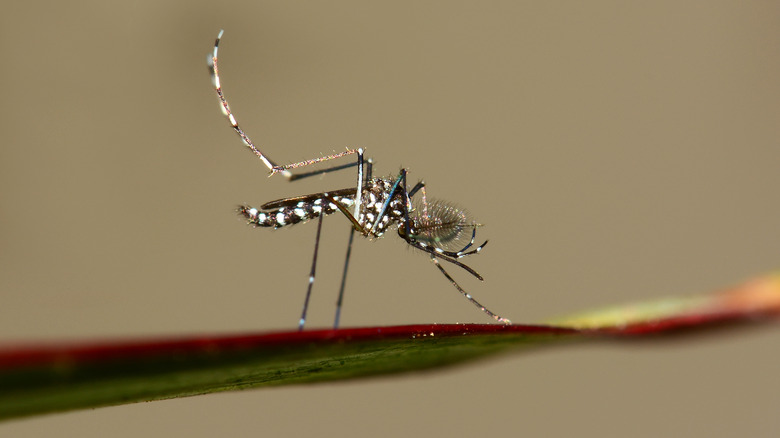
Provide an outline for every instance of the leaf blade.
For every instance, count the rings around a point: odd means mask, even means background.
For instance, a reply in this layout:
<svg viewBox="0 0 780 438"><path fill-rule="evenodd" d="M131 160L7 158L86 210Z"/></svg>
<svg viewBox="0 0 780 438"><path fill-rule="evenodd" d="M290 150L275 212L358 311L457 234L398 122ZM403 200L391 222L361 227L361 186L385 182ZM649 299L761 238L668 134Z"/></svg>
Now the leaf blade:
<svg viewBox="0 0 780 438"><path fill-rule="evenodd" d="M432 369L487 357L510 350L514 351L575 341L641 337L729 323L752 322L780 315L780 274L773 274L718 294L670 299L603 310L555 320L555 325L533 326L520 324L516 326L468 324L421 325L285 332L224 336L197 336L143 340L114 340L0 347L0 419L82 408L112 405L258 387L340 380Z"/></svg>

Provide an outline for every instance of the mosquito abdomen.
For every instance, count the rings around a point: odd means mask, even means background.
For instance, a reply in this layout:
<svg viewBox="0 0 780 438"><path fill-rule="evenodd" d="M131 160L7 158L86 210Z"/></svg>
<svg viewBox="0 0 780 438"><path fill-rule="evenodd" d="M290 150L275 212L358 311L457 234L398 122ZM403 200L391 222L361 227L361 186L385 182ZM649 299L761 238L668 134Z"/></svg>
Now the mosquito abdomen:
<svg viewBox="0 0 780 438"><path fill-rule="evenodd" d="M328 215L338 211L338 207L327 199L321 198L310 201L301 201L291 205L283 206L278 208L265 210L243 205L239 206L237 210L240 215L246 218L249 224L260 227L265 227L280 228L286 226L305 222L318 217L322 214ZM332 198L346 206L352 205L354 201L349 198L344 198L334 197Z"/></svg>

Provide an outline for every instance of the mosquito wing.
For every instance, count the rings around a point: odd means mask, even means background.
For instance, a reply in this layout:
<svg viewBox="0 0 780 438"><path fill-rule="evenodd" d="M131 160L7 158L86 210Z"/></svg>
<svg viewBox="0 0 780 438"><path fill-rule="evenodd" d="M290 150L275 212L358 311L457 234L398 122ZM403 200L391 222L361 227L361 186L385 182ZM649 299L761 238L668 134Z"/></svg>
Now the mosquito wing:
<svg viewBox="0 0 780 438"><path fill-rule="evenodd" d="M297 205L300 201L305 203L312 202L318 199L324 199L326 194L332 197L349 198L354 199L358 189L354 188L349 188L325 192L294 197L281 199L268 202L261 206L262 210L277 209L283 207L288 207Z"/></svg>

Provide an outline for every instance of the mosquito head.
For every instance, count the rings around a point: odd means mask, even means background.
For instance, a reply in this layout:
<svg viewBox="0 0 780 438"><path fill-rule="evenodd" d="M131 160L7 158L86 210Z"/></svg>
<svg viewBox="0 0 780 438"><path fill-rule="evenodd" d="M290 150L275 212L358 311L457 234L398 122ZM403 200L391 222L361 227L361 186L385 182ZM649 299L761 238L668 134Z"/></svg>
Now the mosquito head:
<svg viewBox="0 0 780 438"><path fill-rule="evenodd" d="M410 213L411 227L411 238L435 248L440 248L446 251L458 250L468 244L472 236L474 228L479 225L472 221L466 211L444 201L433 199L429 199L424 207L419 205Z"/></svg>

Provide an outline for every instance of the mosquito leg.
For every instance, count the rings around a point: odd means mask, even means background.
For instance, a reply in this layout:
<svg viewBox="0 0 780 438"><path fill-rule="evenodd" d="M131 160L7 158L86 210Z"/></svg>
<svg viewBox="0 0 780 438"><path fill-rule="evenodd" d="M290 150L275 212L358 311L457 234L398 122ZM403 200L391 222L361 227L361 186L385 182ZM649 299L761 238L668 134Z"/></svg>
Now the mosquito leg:
<svg viewBox="0 0 780 438"><path fill-rule="evenodd" d="M422 217L428 218L428 206L424 181L420 181L409 191L407 192L406 201L406 207L404 213L404 226L403 235L407 242L413 241L414 239L411 235L412 222L410 217L410 213L412 210L411 198L420 190L422 194L421 206L422 204Z"/></svg>
<svg viewBox="0 0 780 438"><path fill-rule="evenodd" d="M337 302L336 312L334 320L334 329L338 328L347 275L355 229L353 225L350 230L347 249L339 294ZM364 169L363 150L359 148L357 161L358 171L354 212L352 217L359 217L362 200L362 193L364 185Z"/></svg>
<svg viewBox="0 0 780 438"><path fill-rule="evenodd" d="M370 158L366 160L366 177L365 177L367 181L372 179L373 160Z"/></svg>
<svg viewBox="0 0 780 438"><path fill-rule="evenodd" d="M412 198L417 192L425 187L425 183L423 181L419 181L408 193L410 198ZM423 197L424 195L424 190L423 191Z"/></svg>
<svg viewBox="0 0 780 438"><path fill-rule="evenodd" d="M353 226L350 230L349 238L344 267L337 303L335 316L334 323L334 329L338 329L340 318L346 281L349 262L350 260L352 245L354 238L355 230Z"/></svg>
<svg viewBox="0 0 780 438"><path fill-rule="evenodd" d="M456 252L448 251L437 251L441 254L458 259L471 255L479 253L485 247L488 242L487 240L475 249L467 252L464 252L473 245L476 231L474 230L472 234L472 238L471 242L462 249Z"/></svg>
<svg viewBox="0 0 780 438"><path fill-rule="evenodd" d="M368 230L363 227L350 211L347 210L342 204L326 193L322 196L332 204L343 214L348 218L353 225L353 229L361 232L364 236L368 236Z"/></svg>
<svg viewBox="0 0 780 438"><path fill-rule="evenodd" d="M404 231L398 230L401 236L407 243L416 248L429 253L431 260L445 277L464 297L490 317L499 322L510 325L511 321L492 312L473 298L471 295L461 288L459 284L454 280L438 261L440 259L451 263L465 270L480 280L484 279L478 273L468 266L456 260L463 256L472 254L481 250L487 242L484 243L477 249L467 253L465 251L473 245L476 233L476 227L474 227L471 240L464 248L457 252L453 252L445 251L437 247L432 247L418 241L411 236L410 229L411 220L409 216L409 210L411 209L410 198L420 190L422 198L421 200L422 210L421 214L424 218L428 216L428 205L424 182L418 182L410 191L406 192L404 183L403 189L406 194L407 204L404 221L405 223Z"/></svg>
<svg viewBox="0 0 780 438"><path fill-rule="evenodd" d="M470 255L476 254L480 252L484 248L488 242L487 240L475 249L471 251L465 252L467 249L473 245L475 236L475 230L472 234L472 239L469 244L460 251L454 254L456 258L461 258Z"/></svg>
<svg viewBox="0 0 780 438"><path fill-rule="evenodd" d="M363 153L362 147L357 149L349 149L344 152L328 155L314 159L306 160L281 166L275 166L271 169L272 174L279 173L289 172L290 169L294 169L311 165L356 154L362 157ZM353 166L356 164L350 164L348 165L342 165L316 171L310 172L296 176L291 174L288 178L290 180L298 179L310 176L348 168ZM362 158L358 160L361 162Z"/></svg>
<svg viewBox="0 0 780 438"><path fill-rule="evenodd" d="M236 133L237 133L244 143L268 168L273 173L279 172L277 165L259 150L241 128L232 113L222 90L219 74L218 61L218 54L219 44L224 31L220 30L214 45L213 53L207 57L207 62L211 75L213 84L220 102L222 111L225 115ZM292 175L288 170L280 170L288 179Z"/></svg>
<svg viewBox="0 0 780 438"><path fill-rule="evenodd" d="M410 217L410 213L412 210L412 204L411 199L418 191L422 191L422 197L423 215L427 215L427 201L425 191L425 183L422 181L418 182L409 192L406 188L406 173L405 169L402 169L403 175L403 185L402 189L405 194L405 204L404 215L403 232L401 233L399 228L399 234L410 244L415 241L411 236L411 232L412 222Z"/></svg>
<svg viewBox="0 0 780 438"><path fill-rule="evenodd" d="M401 173L403 179L401 188L404 198L404 216L405 220L403 226L404 224L404 230L407 236L411 234L411 221L409 215L413 208L411 200L411 196L407 188L407 173L406 169L402 169ZM417 188L421 184L417 183L413 189Z"/></svg>
<svg viewBox="0 0 780 438"><path fill-rule="evenodd" d="M312 289L315 278L318 249L321 233L322 224L324 215L319 215L318 221L312 265L310 273L308 285L303 308L301 317L299 321L299 330L303 330L305 324L308 307Z"/></svg>
<svg viewBox="0 0 780 438"><path fill-rule="evenodd" d="M499 322L510 326L513 323L508 319L504 318L494 313L478 302L472 296L459 286L459 284L450 276L433 255L430 256L432 261L440 271L462 295L469 301L490 317Z"/></svg>
<svg viewBox="0 0 780 438"><path fill-rule="evenodd" d="M290 181L308 176L324 173L353 166L353 164L335 167L318 171L305 173L300 175L294 174L289 170L351 155L357 153L362 155L362 149L350 149L344 152L282 166L278 165L258 149L249 137L240 126L232 112L222 89L219 73L218 56L219 44L224 32L222 29L219 33L215 42L213 52L207 56L207 62L211 75L213 85L217 94L222 112L227 118L231 126L245 144L265 165L270 170L272 175L280 173L286 177Z"/></svg>
<svg viewBox="0 0 780 438"><path fill-rule="evenodd" d="M323 174L337 171L351 168L356 166L357 164L355 161L350 163L344 164L323 169L307 172L298 173L292 174L288 181L293 181L309 177Z"/></svg>
<svg viewBox="0 0 780 438"><path fill-rule="evenodd" d="M451 256L444 254L444 252L437 248L428 247L420 242L406 239L408 244L429 254L434 257L451 263L463 269L481 281L485 279L472 268Z"/></svg>
<svg viewBox="0 0 780 438"><path fill-rule="evenodd" d="M364 164L363 149L358 149L358 157L357 161L358 173L357 178L356 193L354 205L354 211L353 216L357 218L360 214L362 199L362 194L365 181L364 180Z"/></svg>
<svg viewBox="0 0 780 438"><path fill-rule="evenodd" d="M461 255L457 257L459 258L465 255L470 255L465 253L468 249L469 248L474 245L476 234L476 226L474 226L472 230L472 235L470 240L468 244L464 246L461 250L458 251L454 254ZM479 252L486 243L482 245L475 251Z"/></svg>

